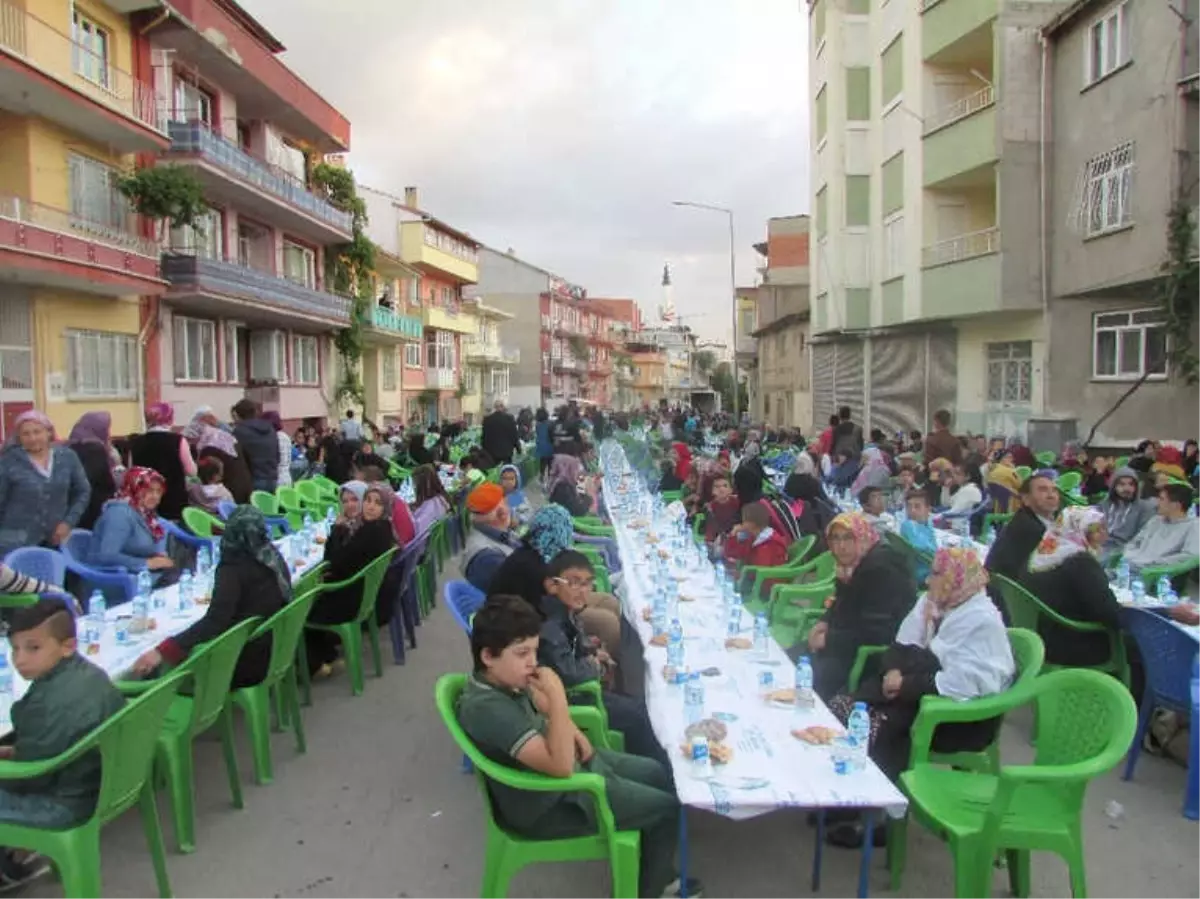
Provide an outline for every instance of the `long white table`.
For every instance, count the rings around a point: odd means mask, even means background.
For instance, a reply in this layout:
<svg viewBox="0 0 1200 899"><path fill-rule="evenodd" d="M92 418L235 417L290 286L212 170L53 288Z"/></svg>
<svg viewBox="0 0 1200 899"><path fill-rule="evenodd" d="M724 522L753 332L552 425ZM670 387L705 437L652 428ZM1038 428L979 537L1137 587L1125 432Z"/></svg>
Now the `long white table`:
<svg viewBox="0 0 1200 899"><path fill-rule="evenodd" d="M119 645L116 641L116 624L120 618L132 618L132 603L124 603L106 610L106 625L99 653L84 656L115 679L129 671L138 657L164 640L181 633L205 615L209 605L193 602L185 613L178 610L178 584L155 591L164 601L163 608L150 612L156 623L154 629L128 634L128 641ZM323 560L324 544L316 545L306 557L294 551L295 544L289 536L275 542L292 570L292 584L296 583ZM7 695L0 693L0 738L11 732L10 706L25 694L30 684L13 669L13 691ZM85 619L79 618L80 653L87 653L83 643Z"/></svg>

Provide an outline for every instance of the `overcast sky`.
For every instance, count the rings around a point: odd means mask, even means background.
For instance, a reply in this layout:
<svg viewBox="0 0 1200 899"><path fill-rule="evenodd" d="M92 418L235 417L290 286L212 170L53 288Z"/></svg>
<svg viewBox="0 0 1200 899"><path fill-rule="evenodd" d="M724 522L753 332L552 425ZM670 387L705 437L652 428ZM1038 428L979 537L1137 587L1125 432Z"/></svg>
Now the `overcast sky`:
<svg viewBox="0 0 1200 899"><path fill-rule="evenodd" d="M807 212L806 14L801 0L242 0L241 4L288 47L285 61L350 119L352 129L350 163L361 183L399 194L406 185L419 186L421 207L498 249L513 248L518 256L585 287L592 296L636 297L647 314L657 314L663 262L673 263L676 306L684 321L704 337L727 338L730 315L727 226L723 215L671 207L677 198L732 207L736 215L738 284L753 283L757 257L750 245L764 238L767 217Z"/></svg>

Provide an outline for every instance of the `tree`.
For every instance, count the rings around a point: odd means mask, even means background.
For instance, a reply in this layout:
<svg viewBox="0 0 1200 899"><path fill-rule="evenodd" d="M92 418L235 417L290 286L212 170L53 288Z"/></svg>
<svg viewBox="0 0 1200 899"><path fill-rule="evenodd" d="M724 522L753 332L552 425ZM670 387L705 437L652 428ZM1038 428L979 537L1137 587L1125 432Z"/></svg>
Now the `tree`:
<svg viewBox="0 0 1200 899"><path fill-rule="evenodd" d="M696 370L703 375L709 375L715 369L717 361L715 354L710 350L701 350L693 355L693 363Z"/></svg>
<svg viewBox="0 0 1200 899"><path fill-rule="evenodd" d="M730 362L720 362L714 369L710 382L712 389L721 396L722 408L727 411L731 411L734 405L733 398L734 381ZM739 401L738 408L742 410L748 409L748 398L745 383L737 383Z"/></svg>
<svg viewBox="0 0 1200 899"><path fill-rule="evenodd" d="M189 226L201 230L200 219L207 211L202 185L191 168L172 164L164 164L135 170L118 176L115 185L117 190L128 199L135 212L155 221L158 229L158 239L162 241L167 226L174 228Z"/></svg>

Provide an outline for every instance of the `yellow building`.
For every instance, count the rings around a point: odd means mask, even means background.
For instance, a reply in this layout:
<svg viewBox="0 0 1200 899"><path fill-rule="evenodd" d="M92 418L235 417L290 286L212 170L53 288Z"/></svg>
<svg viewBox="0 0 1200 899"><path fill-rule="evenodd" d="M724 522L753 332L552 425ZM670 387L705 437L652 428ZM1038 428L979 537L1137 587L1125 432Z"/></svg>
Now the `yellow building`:
<svg viewBox="0 0 1200 899"><path fill-rule="evenodd" d="M513 319L513 314L487 304L476 298L468 298L463 300L463 314L475 322L475 332L462 338L463 356L463 384L462 413L468 423L478 423L492 408L495 402L507 402L509 397L509 376L511 366L519 362L520 350L501 344L500 335L503 324Z"/></svg>
<svg viewBox="0 0 1200 899"><path fill-rule="evenodd" d="M666 395L667 354L661 350L654 352L635 352L630 355L633 369L633 379L632 388L636 406L656 406Z"/></svg>
<svg viewBox="0 0 1200 899"><path fill-rule="evenodd" d="M148 84L133 76L135 36L127 16L96 0L0 0L0 279L7 285L0 297L0 437L5 437L15 415L30 407L44 409L62 436L82 413L99 407L112 412L114 434L139 428L144 381L139 342L139 299L164 292L158 248L151 228L132 214L114 186L116 173L133 161L130 154L163 150L170 144Z"/></svg>
<svg viewBox="0 0 1200 899"><path fill-rule="evenodd" d="M363 322L364 348L361 368L364 388L364 417L380 427L406 423L407 413L405 402L405 369L420 366L424 327L421 318L404 312L411 306L406 300L410 284L415 285L421 274L386 252L376 251L376 300L367 319Z"/></svg>

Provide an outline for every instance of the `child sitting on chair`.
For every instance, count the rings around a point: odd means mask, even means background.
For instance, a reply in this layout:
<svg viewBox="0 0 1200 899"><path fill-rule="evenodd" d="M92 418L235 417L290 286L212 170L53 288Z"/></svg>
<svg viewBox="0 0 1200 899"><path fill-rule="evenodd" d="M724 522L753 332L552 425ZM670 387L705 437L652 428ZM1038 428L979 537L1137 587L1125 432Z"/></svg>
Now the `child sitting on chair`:
<svg viewBox="0 0 1200 899"><path fill-rule="evenodd" d="M200 508L212 515L218 515L219 504L224 501L233 502L233 495L223 483L224 465L219 458L209 456L201 459L197 466L199 482L188 486L188 496L190 504Z"/></svg>

